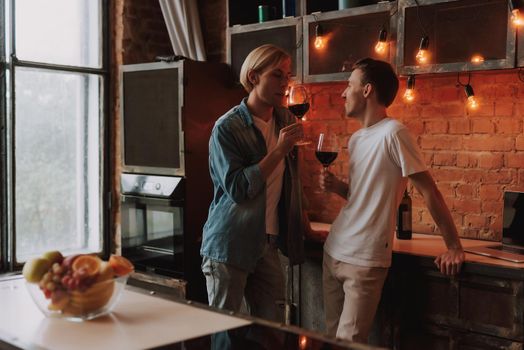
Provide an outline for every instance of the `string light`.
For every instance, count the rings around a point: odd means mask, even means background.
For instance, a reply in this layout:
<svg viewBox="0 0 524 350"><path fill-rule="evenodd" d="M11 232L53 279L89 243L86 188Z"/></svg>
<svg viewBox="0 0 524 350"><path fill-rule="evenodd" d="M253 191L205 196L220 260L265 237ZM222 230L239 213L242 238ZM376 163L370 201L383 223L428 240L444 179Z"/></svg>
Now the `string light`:
<svg viewBox="0 0 524 350"><path fill-rule="evenodd" d="M386 53L387 47L387 32L385 28L382 28L380 31L378 41L375 46L375 52L380 55L384 55Z"/></svg>
<svg viewBox="0 0 524 350"><path fill-rule="evenodd" d="M478 109L479 105L479 104L474 94L474 92L472 87L470 84L466 84L464 87L465 93L467 97L467 105L470 109L474 110Z"/></svg>
<svg viewBox="0 0 524 350"><path fill-rule="evenodd" d="M483 62L484 62L484 57L482 55L476 54L471 57L471 62L474 64L479 64Z"/></svg>
<svg viewBox="0 0 524 350"><path fill-rule="evenodd" d="M522 13L520 12L521 6L519 6L518 1L519 0L510 0L509 3L511 14L511 19L512 23L516 26L520 26L524 25L524 19Z"/></svg>
<svg viewBox="0 0 524 350"><path fill-rule="evenodd" d="M325 38L323 29L321 25L319 24L317 24L315 28L315 40L314 45L317 50L321 50L322 49L326 46L326 40Z"/></svg>
<svg viewBox="0 0 524 350"><path fill-rule="evenodd" d="M466 104L468 109L472 110L476 110L478 109L480 105L478 100L474 93L473 89L470 83L471 77L471 73L468 73L468 80L466 84L462 83L460 80L460 73L461 72L457 73L457 87L460 86L464 87L464 91L466 95L467 100Z"/></svg>
<svg viewBox="0 0 524 350"><path fill-rule="evenodd" d="M412 103L415 98L415 92L414 94L415 86L415 77L414 75L410 75L407 80L407 86L403 96L403 99L408 103Z"/></svg>
<svg viewBox="0 0 524 350"><path fill-rule="evenodd" d="M416 59L419 64L424 64L428 63L429 59L429 54L428 50L429 44L429 37L426 35L422 37L420 42L419 49L416 55Z"/></svg>

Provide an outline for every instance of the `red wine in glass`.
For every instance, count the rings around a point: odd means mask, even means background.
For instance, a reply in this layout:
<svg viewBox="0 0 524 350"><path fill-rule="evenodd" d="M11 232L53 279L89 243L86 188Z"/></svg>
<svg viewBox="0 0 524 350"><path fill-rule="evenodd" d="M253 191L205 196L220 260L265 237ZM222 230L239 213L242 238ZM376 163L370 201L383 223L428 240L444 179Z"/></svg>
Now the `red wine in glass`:
<svg viewBox="0 0 524 350"><path fill-rule="evenodd" d="M289 104L288 108L296 117L300 119L301 118L306 114L309 109L310 105L307 101L306 103L302 103L290 105Z"/></svg>
<svg viewBox="0 0 524 350"><path fill-rule="evenodd" d="M294 85L290 87L288 98L288 108L297 118L301 120L308 111L310 106L308 94L305 86L301 85ZM306 140L301 140L294 145L301 146L306 145L311 142Z"/></svg>
<svg viewBox="0 0 524 350"><path fill-rule="evenodd" d="M322 164L325 171L332 164L337 157L339 149L338 148L338 143L337 138L335 134L321 133L319 135L317 147L315 154L317 158Z"/></svg>
<svg viewBox="0 0 524 350"><path fill-rule="evenodd" d="M328 151L316 151L315 154L317 159L321 162L323 166L327 169L332 162L337 158L338 154L338 152Z"/></svg>

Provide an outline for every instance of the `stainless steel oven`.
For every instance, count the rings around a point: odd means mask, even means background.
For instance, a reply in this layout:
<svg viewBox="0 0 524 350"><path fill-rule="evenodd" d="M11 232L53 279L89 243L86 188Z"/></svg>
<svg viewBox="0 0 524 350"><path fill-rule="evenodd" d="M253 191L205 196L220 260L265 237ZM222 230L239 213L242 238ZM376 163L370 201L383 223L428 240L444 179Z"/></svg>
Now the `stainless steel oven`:
<svg viewBox="0 0 524 350"><path fill-rule="evenodd" d="M122 254L133 262L137 270L152 272L177 278L184 278L184 203L183 178L132 174L123 174L122 182Z"/></svg>
<svg viewBox="0 0 524 350"><path fill-rule="evenodd" d="M186 298L207 303L205 280L200 268L200 250L202 230L212 198L213 189L208 167L208 143L212 128L217 118L239 102L246 93L242 88L234 84L230 67L223 63L197 62L189 60L182 60L175 62L159 62L121 66L121 80L122 144L121 204L122 254L132 260L139 270L149 271L182 279L187 282Z"/></svg>

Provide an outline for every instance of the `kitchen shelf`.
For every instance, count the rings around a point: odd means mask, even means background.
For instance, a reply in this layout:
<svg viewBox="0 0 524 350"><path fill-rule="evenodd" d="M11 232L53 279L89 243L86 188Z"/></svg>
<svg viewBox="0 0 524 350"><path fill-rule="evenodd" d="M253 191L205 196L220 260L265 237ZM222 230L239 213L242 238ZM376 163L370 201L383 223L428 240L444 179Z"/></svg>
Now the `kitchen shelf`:
<svg viewBox="0 0 524 350"><path fill-rule="evenodd" d="M308 15L304 17L304 38L307 38L304 48L304 82L318 82L347 80L352 64L362 57L371 57L388 61L393 64L395 63L396 19L397 2L383 2L377 4L341 10L332 12ZM384 56L375 53L374 48L382 28L387 29L389 46ZM325 49L316 49L314 45L317 25L321 26L327 41Z"/></svg>
<svg viewBox="0 0 524 350"><path fill-rule="evenodd" d="M244 60L251 50L263 44L273 44L282 48L291 54L293 63L292 74L292 79L299 82L302 80L302 64L303 60L302 39L302 17L290 17L288 18L261 23L238 26L228 27L227 42L227 61L231 66L238 80L241 67Z"/></svg>
<svg viewBox="0 0 524 350"><path fill-rule="evenodd" d="M416 0L399 0L398 42L397 51L397 66L399 74L410 74L467 71L509 68L514 68L516 33L515 27L509 24L510 14L507 0L418 0L419 7ZM415 59L421 39L426 34L429 38L430 62L420 66ZM471 63L471 57L476 54L484 56L484 61L476 64Z"/></svg>

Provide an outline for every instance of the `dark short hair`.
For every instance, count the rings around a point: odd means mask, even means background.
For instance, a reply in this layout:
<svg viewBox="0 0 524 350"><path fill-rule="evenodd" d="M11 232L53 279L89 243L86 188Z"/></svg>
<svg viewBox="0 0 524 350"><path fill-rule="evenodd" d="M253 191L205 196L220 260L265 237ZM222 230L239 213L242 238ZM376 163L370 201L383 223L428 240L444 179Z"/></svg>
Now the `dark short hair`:
<svg viewBox="0 0 524 350"><path fill-rule="evenodd" d="M399 80L392 67L389 63L371 58L362 58L352 65L353 70L359 69L363 72L362 85L369 83L375 87L377 96L377 101L384 106L389 107L395 98L399 87Z"/></svg>

